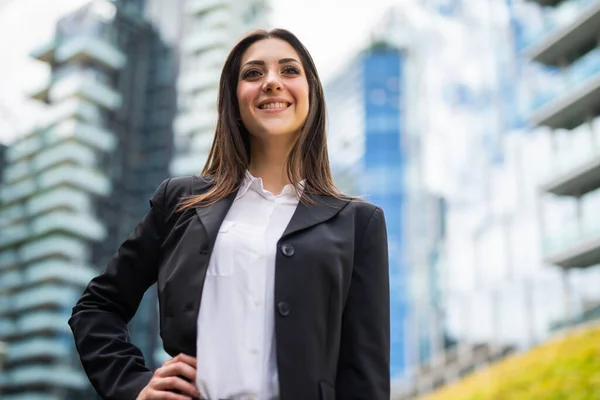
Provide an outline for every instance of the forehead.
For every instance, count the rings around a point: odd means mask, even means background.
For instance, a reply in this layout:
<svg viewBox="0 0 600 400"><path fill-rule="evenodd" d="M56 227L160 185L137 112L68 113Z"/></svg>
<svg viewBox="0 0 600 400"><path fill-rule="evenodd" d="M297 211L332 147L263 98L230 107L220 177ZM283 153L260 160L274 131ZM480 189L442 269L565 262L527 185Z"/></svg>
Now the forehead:
<svg viewBox="0 0 600 400"><path fill-rule="evenodd" d="M301 61L299 56L295 49L287 42L283 40L275 38L267 38L254 43L244 52L242 59L242 65L251 60L263 61L266 63L277 61L283 58L294 58L299 61Z"/></svg>

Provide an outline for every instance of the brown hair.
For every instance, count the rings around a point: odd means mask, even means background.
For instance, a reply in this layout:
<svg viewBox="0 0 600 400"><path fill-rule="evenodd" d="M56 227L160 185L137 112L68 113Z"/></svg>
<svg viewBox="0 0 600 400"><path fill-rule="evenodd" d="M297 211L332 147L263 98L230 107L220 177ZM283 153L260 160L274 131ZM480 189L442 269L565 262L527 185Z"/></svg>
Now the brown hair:
<svg viewBox="0 0 600 400"><path fill-rule="evenodd" d="M283 40L290 44L298 53L306 73L309 89L309 112L300 134L289 154L286 165L287 176L300 196L301 201L311 203L310 195L324 195L340 198L340 193L333 183L327 150L326 131L326 112L323 88L314 63L308 51L294 34L284 29L275 29L270 31L260 30L252 32L239 41L233 48L226 59L220 78L218 102L218 117L214 140L203 172L215 185L205 193L184 198L179 207L179 211L199 206L208 206L238 190L250 162L250 134L241 122L237 94L237 83L243 55L251 45L261 40L272 38ZM306 182L303 191L299 186L303 178Z"/></svg>

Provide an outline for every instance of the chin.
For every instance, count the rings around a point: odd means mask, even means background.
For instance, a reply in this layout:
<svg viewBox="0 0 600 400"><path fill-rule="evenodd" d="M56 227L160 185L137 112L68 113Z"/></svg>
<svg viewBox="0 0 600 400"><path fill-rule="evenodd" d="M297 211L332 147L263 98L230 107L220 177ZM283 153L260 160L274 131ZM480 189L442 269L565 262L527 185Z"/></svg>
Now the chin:
<svg viewBox="0 0 600 400"><path fill-rule="evenodd" d="M260 136L267 137L273 137L290 136L299 131L297 128L290 127L274 126L263 126L261 130L263 134Z"/></svg>

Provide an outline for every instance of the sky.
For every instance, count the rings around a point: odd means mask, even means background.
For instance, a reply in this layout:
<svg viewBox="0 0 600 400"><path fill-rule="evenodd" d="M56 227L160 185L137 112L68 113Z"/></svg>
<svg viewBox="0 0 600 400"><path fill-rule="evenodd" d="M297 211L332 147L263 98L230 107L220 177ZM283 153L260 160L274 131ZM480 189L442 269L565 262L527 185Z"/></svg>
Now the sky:
<svg viewBox="0 0 600 400"><path fill-rule="evenodd" d="M33 101L27 99L26 94L38 85L43 84L48 75L47 66L29 57L29 51L51 40L56 20L68 12L89 2L89 0L0 0L0 142L8 143L16 136L16 132L23 131L35 118L40 109ZM362 47L368 43L370 32L391 5L400 3L404 0L306 0L300 1L279 0L271 2L271 26L285 28L296 34L309 50L317 66L322 80L326 82Z"/></svg>

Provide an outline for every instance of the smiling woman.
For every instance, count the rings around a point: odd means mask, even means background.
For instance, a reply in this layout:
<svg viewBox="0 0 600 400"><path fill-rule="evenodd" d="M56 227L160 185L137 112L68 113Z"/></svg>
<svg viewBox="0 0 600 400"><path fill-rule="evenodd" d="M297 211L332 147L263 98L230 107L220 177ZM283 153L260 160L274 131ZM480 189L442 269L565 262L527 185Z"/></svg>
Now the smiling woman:
<svg viewBox="0 0 600 400"><path fill-rule="evenodd" d="M70 323L85 370L101 397L107 400L153 399L260 400L390 400L390 371L389 280L386 225L382 209L366 202L340 194L333 184L327 155L323 90L314 64L307 50L292 33L282 30L252 32L238 43L227 57L220 80L217 129L207 164L201 175L164 180L151 199L151 209L98 277L94 278L74 308ZM128 341L127 323L131 320L145 291L156 281L159 296L161 337L165 349L173 358L155 371L149 371L138 348Z"/></svg>
<svg viewBox="0 0 600 400"><path fill-rule="evenodd" d="M203 175L211 176L218 184L206 193L185 199L181 204L181 209L202 204L211 204L237 189L247 169L262 177L267 188L279 192L287 182L293 186L303 202L312 201L308 193L340 198L340 194L334 185L329 166L325 125L326 112L323 90L314 62L305 47L292 33L281 29L269 31L256 31L243 38L233 49L226 60L220 80L220 90L218 104L219 117L214 140ZM267 156L271 162L262 165L278 164L279 168L269 168L265 172L255 161ZM270 187L271 181L277 181L275 187ZM264 173L270 174L272 179L265 178ZM301 188L300 183L304 180L305 185Z"/></svg>

